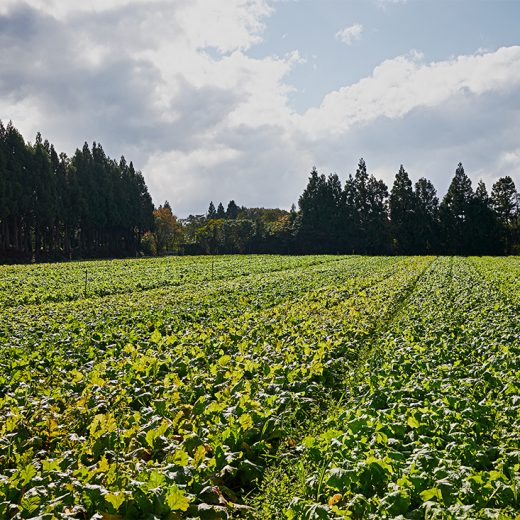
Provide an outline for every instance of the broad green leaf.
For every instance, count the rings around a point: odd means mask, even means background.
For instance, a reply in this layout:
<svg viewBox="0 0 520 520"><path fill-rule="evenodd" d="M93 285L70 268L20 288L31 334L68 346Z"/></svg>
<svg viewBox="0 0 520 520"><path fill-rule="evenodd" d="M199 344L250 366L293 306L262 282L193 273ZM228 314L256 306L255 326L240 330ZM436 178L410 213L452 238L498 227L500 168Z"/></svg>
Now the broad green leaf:
<svg viewBox="0 0 520 520"><path fill-rule="evenodd" d="M28 513L32 513L38 509L42 502L41 497L35 494L28 496L26 493L22 498L21 503L22 509Z"/></svg>
<svg viewBox="0 0 520 520"><path fill-rule="evenodd" d="M442 494L440 489L436 487L434 487L421 492L420 495L421 499L425 502L432 500L434 498L441 502L442 498Z"/></svg>
<svg viewBox="0 0 520 520"><path fill-rule="evenodd" d="M172 458L174 463L180 466L187 466L189 462L189 457L186 451L182 448L175 450L175 452Z"/></svg>
<svg viewBox="0 0 520 520"><path fill-rule="evenodd" d="M146 434L145 439L148 445L152 448L153 448L155 439L156 439L157 435L157 431L155 430L149 430Z"/></svg>
<svg viewBox="0 0 520 520"><path fill-rule="evenodd" d="M21 480L22 485L24 486L28 484L37 474L38 473L36 469L33 464L30 464L20 471L19 476Z"/></svg>

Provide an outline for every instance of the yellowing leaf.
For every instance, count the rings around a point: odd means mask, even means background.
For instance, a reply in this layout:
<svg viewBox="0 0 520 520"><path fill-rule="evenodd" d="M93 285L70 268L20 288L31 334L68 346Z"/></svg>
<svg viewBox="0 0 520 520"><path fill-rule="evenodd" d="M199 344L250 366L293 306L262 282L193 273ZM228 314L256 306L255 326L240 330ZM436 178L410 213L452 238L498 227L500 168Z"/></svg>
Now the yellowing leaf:
<svg viewBox="0 0 520 520"><path fill-rule="evenodd" d="M117 427L116 421L113 416L109 413L105 414L97 414L94 418L89 428L90 435L94 438L98 438L105 433L109 433L115 431Z"/></svg>
<svg viewBox="0 0 520 520"><path fill-rule="evenodd" d="M415 417L411 416L409 416L407 420L407 424L412 428L416 428L420 427L420 423L419 422Z"/></svg>
<svg viewBox="0 0 520 520"><path fill-rule="evenodd" d="M71 371L72 381L73 383L77 383L83 380L84 378L83 374L79 371L79 370L75 369Z"/></svg>
<svg viewBox="0 0 520 520"><path fill-rule="evenodd" d="M165 480L165 476L162 472L155 470L151 472L148 483L147 484L148 489L155 489L159 488L164 484Z"/></svg>
<svg viewBox="0 0 520 520"><path fill-rule="evenodd" d="M110 466L107 460L105 455L103 455L103 457L99 460L98 465L98 471L104 473L105 473L109 470Z"/></svg>
<svg viewBox="0 0 520 520"><path fill-rule="evenodd" d="M116 431L117 427L117 424L114 418L111 414L106 414L105 417L105 421L104 419L103 425L105 432L112 432Z"/></svg>
<svg viewBox="0 0 520 520"><path fill-rule="evenodd" d="M47 426L50 438L51 437L55 436L58 430L59 430L59 426L58 422L54 419L53 418L49 418L47 425Z"/></svg>
<svg viewBox="0 0 520 520"><path fill-rule="evenodd" d="M180 448L174 453L173 458L173 462L178 465L180 466L184 466L188 465L189 461L189 459L188 455L184 449Z"/></svg>
<svg viewBox="0 0 520 520"><path fill-rule="evenodd" d="M343 498L342 494L336 493L338 494L336 494L329 498L328 503L329 506L331 507L335 505Z"/></svg>
<svg viewBox="0 0 520 520"><path fill-rule="evenodd" d="M218 363L219 365L224 366L228 364L231 360L232 359L230 355L224 355L219 358Z"/></svg>
<svg viewBox="0 0 520 520"><path fill-rule="evenodd" d="M29 513L33 513L41 504L41 497L37 495L28 496L26 493L22 498L21 503L22 509L27 512Z"/></svg>
<svg viewBox="0 0 520 520"><path fill-rule="evenodd" d="M502 472L494 470L491 470L489 473L489 480L492 481L498 480L501 479L507 479L507 478Z"/></svg>
<svg viewBox="0 0 520 520"><path fill-rule="evenodd" d="M153 448L155 439L157 437L157 433L156 430L149 430L146 434L145 439L148 445L152 448Z"/></svg>
<svg viewBox="0 0 520 520"><path fill-rule="evenodd" d="M132 353L136 351L136 349L134 345L129 343L128 344L127 343L123 349L123 351L126 353Z"/></svg>
<svg viewBox="0 0 520 520"><path fill-rule="evenodd" d="M162 337L160 331L156 330L155 329L150 338L150 341L153 343L158 343L161 341Z"/></svg>
<svg viewBox="0 0 520 520"><path fill-rule="evenodd" d="M381 432L377 432L376 437L376 439L378 443L387 444L388 440L388 436L383 432L379 431Z"/></svg>
<svg viewBox="0 0 520 520"><path fill-rule="evenodd" d="M112 505L116 511L122 506L125 501L125 495L121 492L117 493L109 493L104 497L106 501Z"/></svg>
<svg viewBox="0 0 520 520"><path fill-rule="evenodd" d="M166 495L166 502L172 511L186 511L189 506L189 499L185 496L184 492L175 486L172 486L168 491Z"/></svg>
<svg viewBox="0 0 520 520"><path fill-rule="evenodd" d="M58 460L46 460L42 461L42 470L45 472L56 471L60 469L60 465Z"/></svg>
<svg viewBox="0 0 520 520"><path fill-rule="evenodd" d="M254 423L252 417L248 414L242 414L239 419L239 422L243 430L247 430L253 427Z"/></svg>
<svg viewBox="0 0 520 520"><path fill-rule="evenodd" d="M33 464L28 464L24 469L20 471L20 476L23 487L24 486L30 482L37 474L38 473L36 469Z"/></svg>
<svg viewBox="0 0 520 520"><path fill-rule="evenodd" d="M220 412L225 408L225 404L220 404L216 401L212 401L206 408L206 413L210 414L211 413L216 413Z"/></svg>
<svg viewBox="0 0 520 520"><path fill-rule="evenodd" d="M204 459L206 454L206 451L205 446L201 445L196 448L193 458L193 464L196 468Z"/></svg>

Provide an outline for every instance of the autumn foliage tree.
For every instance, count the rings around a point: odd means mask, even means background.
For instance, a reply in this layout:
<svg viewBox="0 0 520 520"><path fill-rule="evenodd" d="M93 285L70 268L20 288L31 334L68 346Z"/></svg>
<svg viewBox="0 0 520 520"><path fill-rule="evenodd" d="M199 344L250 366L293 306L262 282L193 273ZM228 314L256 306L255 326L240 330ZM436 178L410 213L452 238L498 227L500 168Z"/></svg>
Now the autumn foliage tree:
<svg viewBox="0 0 520 520"><path fill-rule="evenodd" d="M167 251L172 251L176 250L180 242L182 235L182 229L177 220L177 218L173 213L170 205L167 200L163 205L153 211L154 225L153 237L155 242L155 250L157 254Z"/></svg>

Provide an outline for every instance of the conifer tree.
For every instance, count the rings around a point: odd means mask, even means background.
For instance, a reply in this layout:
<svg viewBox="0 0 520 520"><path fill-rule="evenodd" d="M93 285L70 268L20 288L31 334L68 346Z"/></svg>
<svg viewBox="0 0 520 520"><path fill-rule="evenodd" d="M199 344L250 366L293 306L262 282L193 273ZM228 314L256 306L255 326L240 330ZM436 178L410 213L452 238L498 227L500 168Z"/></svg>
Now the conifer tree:
<svg viewBox="0 0 520 520"><path fill-rule="evenodd" d="M517 230L513 224L518 223L518 196L514 182L510 176L506 176L499 179L493 185L491 195L491 204L497 219L500 224L500 237L503 243L503 249L506 254L510 254Z"/></svg>
<svg viewBox="0 0 520 520"><path fill-rule="evenodd" d="M215 219L216 217L216 210L212 200L210 202L206 217L209 219Z"/></svg>
<svg viewBox="0 0 520 520"><path fill-rule="evenodd" d="M233 220L237 219L239 211L239 209L234 200L231 200L228 204L226 212L226 218L232 220Z"/></svg>
<svg viewBox="0 0 520 520"><path fill-rule="evenodd" d="M407 173L402 164L395 178L389 199L389 213L390 217L392 234L394 242L394 249L401 254L409 254L418 250L418 244L416 243L417 225L417 203L415 194L412 187L412 183Z"/></svg>
<svg viewBox="0 0 520 520"><path fill-rule="evenodd" d="M471 224L470 220L471 206L473 198L473 192L471 181L465 172L461 162L459 163L454 176L440 206L440 211L441 223L445 248L448 252L458 254L465 254L469 251L471 242L471 236L470 232Z"/></svg>
<svg viewBox="0 0 520 520"><path fill-rule="evenodd" d="M222 202L220 202L217 208L216 214L216 218L219 219L224 219L226 218L226 214Z"/></svg>
<svg viewBox="0 0 520 520"><path fill-rule="evenodd" d="M425 178L421 178L415 183L414 190L416 206L416 239L417 251L423 254L428 253L436 252L439 246L438 241L439 228L438 224L439 202L435 188L431 182Z"/></svg>

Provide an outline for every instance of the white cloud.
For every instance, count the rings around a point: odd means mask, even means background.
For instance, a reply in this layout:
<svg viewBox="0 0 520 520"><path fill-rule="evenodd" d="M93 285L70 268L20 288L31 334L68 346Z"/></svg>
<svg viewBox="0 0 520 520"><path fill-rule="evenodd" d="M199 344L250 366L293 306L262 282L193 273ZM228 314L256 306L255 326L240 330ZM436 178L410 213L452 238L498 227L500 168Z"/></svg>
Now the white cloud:
<svg viewBox="0 0 520 520"><path fill-rule="evenodd" d="M264 0L237 0L222 2L222 0L191 0L184 4L182 8L176 10L176 17L180 26L184 28L186 43L191 49L198 49L206 47L214 47L223 53L247 49L252 45L261 41L261 35L265 27L263 20L271 14L272 10Z"/></svg>
<svg viewBox="0 0 520 520"><path fill-rule="evenodd" d="M151 178L152 186L156 195L163 194L166 200L173 191L175 195L175 203L185 211L190 210L178 201L188 200L192 201L196 200L201 205L205 203L212 184L218 182L218 171L227 164L232 162L240 156L240 151L230 148L218 147L211 149L205 147L186 152L178 151L159 152L152 155L146 164L144 170L152 173ZM172 191L172 184L176 187ZM163 203L161 199L156 203Z"/></svg>
<svg viewBox="0 0 520 520"><path fill-rule="evenodd" d="M356 24L343 28L335 34L335 39L348 45L351 45L355 40L359 40L361 36L364 27L360 24Z"/></svg>
<svg viewBox="0 0 520 520"><path fill-rule="evenodd" d="M376 4L381 7L385 8L392 5L403 4L407 3L407 0L375 0Z"/></svg>
<svg viewBox="0 0 520 520"><path fill-rule="evenodd" d="M500 159L506 166L508 166L512 165L517 168L520 168L520 148L507 152L503 153Z"/></svg>
<svg viewBox="0 0 520 520"><path fill-rule="evenodd" d="M401 56L385 61L375 68L371 76L367 77L352 85L344 87L326 95L320 107L308 110L302 118L302 124L310 136L319 137L324 133L337 134L345 133L355 125L369 122L381 117L392 118L401 118L418 107L432 107L441 105L452 97L465 92L478 95L488 92L509 89L520 85L520 76L516 73L520 68L520 46L500 48L495 52L484 54L460 56L452 60L436 62L427 64L422 61L422 55L415 51L407 56Z"/></svg>
<svg viewBox="0 0 520 520"><path fill-rule="evenodd" d="M72 15L80 13L94 13L106 11L134 4L157 4L159 0L85 0L78 2L67 0L24 0L25 4L48 14L58 19L64 19ZM14 7L20 6L20 0L3 0L0 6L0 14L4 14L10 11Z"/></svg>
<svg viewBox="0 0 520 520"><path fill-rule="evenodd" d="M497 176L505 176L507 175L511 177L516 181L515 183L518 191L520 188L520 147L516 147L502 152L496 160L493 173ZM491 183L487 188L491 189ZM490 172L484 172L489 175Z"/></svg>

